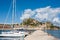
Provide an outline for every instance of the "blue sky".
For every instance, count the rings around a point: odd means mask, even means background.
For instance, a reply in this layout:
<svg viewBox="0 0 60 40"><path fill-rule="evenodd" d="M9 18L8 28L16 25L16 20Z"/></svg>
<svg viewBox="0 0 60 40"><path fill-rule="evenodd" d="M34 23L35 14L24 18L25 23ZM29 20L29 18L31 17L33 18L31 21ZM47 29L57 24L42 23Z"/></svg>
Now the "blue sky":
<svg viewBox="0 0 60 40"><path fill-rule="evenodd" d="M20 16L22 19L22 14L24 17L25 13L24 15L25 10L31 10L29 9L34 10L35 10L39 8L47 8L45 7L52 8L60 8L60 0L16 0L16 11L17 9L16 13L17 17L16 18L18 23L22 22L21 21ZM9 9L12 2L12 0L0 0L0 23L4 23L5 20ZM11 23L11 15L12 13L10 11L8 18L7 17L7 22L5 23ZM60 19L60 15L56 15L59 16ZM58 19L57 17L56 19ZM49 6L51 7L48 7ZM28 17L28 16L27 15L27 17Z"/></svg>

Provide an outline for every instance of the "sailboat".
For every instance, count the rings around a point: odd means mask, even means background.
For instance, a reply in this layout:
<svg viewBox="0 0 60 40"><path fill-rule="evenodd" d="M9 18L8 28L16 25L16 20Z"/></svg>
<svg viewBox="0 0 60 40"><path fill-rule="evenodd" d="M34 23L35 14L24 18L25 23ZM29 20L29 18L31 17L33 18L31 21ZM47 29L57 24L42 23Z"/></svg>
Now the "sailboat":
<svg viewBox="0 0 60 40"><path fill-rule="evenodd" d="M12 16L12 25L11 26L12 30L8 32L2 32L0 35L0 36L7 37L18 37L25 36L25 32L20 31L18 32L14 30L13 26L13 22L14 16L13 18L15 11L14 12L15 8L14 10L15 2L17 0L13 0L13 5Z"/></svg>

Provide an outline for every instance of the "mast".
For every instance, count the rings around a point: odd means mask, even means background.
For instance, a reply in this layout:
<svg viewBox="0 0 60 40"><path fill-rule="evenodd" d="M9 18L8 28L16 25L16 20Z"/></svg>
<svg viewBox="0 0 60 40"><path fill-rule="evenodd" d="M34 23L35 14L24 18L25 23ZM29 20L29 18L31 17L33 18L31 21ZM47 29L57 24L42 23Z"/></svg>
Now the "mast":
<svg viewBox="0 0 60 40"><path fill-rule="evenodd" d="M16 0L13 0L13 4L12 7L13 5L12 12L12 27L11 25L13 31L14 26L14 22L16 10Z"/></svg>

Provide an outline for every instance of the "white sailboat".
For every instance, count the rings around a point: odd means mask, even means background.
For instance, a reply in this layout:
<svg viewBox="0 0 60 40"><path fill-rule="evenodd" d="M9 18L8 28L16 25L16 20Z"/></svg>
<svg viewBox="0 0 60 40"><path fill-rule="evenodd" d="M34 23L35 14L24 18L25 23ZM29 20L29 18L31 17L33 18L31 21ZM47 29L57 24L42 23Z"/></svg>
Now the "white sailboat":
<svg viewBox="0 0 60 40"><path fill-rule="evenodd" d="M15 11L14 6L16 6L15 3L16 0L13 0L13 5L12 16L12 24L11 28L12 26L12 31L6 32L2 32L0 35L0 36L7 37L18 37L25 36L25 32L19 31L20 32L14 31L13 26L13 21L14 17L13 17L15 12L14 9Z"/></svg>

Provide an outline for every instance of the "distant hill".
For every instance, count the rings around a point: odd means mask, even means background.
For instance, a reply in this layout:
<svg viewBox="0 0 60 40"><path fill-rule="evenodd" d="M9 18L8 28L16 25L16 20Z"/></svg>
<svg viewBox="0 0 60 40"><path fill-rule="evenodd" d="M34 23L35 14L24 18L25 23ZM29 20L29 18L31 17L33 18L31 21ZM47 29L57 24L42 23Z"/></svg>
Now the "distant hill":
<svg viewBox="0 0 60 40"><path fill-rule="evenodd" d="M27 25L36 26L37 26L41 24L42 26L42 22L40 22L34 19L31 18L27 19L23 20L23 22L21 24L29 26Z"/></svg>
<svg viewBox="0 0 60 40"><path fill-rule="evenodd" d="M60 27L54 26L51 22L47 22L43 23L38 21L35 19L30 18L28 19L22 20L24 21L20 24L23 25L21 24L28 26L32 26L39 27L37 26L41 25L45 24L47 29L60 29Z"/></svg>

